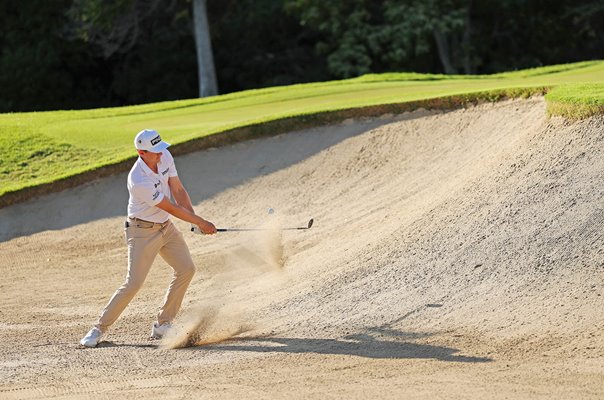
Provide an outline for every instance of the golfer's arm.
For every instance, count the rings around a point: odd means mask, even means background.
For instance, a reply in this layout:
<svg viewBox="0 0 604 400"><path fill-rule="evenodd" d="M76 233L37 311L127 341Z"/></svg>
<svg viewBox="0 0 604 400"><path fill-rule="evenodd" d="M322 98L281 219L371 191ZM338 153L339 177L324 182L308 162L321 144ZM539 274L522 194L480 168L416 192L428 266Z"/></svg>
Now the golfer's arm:
<svg viewBox="0 0 604 400"><path fill-rule="evenodd" d="M177 204L183 207L193 213L194 211L190 197L184 186L180 180L178 176L168 178L168 182L173 197Z"/></svg>
<svg viewBox="0 0 604 400"><path fill-rule="evenodd" d="M180 219L193 224L197 225L202 224L206 221L202 218L193 212L178 204L174 204L166 197L164 197L161 202L155 206Z"/></svg>

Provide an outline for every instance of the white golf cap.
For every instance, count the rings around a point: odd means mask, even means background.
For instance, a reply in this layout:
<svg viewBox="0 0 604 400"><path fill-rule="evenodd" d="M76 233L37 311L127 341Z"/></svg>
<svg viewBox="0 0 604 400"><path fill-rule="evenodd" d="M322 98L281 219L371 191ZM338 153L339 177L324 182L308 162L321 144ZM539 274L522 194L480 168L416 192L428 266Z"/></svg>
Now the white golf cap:
<svg viewBox="0 0 604 400"><path fill-rule="evenodd" d="M135 137L134 142L136 149L149 151L154 153L158 153L164 150L170 146L170 144L163 141L157 131L149 129L146 129L139 132Z"/></svg>

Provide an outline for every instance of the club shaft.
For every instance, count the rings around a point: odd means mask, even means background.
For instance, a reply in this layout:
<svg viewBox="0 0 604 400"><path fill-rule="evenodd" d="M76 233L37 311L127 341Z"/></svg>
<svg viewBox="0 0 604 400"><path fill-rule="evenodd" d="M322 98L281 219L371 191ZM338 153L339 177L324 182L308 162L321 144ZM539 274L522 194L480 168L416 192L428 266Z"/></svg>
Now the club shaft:
<svg viewBox="0 0 604 400"><path fill-rule="evenodd" d="M239 232L260 231L270 231L275 229L265 228L217 228L216 232ZM276 229L281 231L286 230L306 230L311 228L313 224L314 220L310 219L308 223L308 226L304 227L284 228ZM191 231L195 232L195 228L192 226Z"/></svg>
<svg viewBox="0 0 604 400"><path fill-rule="evenodd" d="M217 228L217 232L237 232L258 231L269 231L274 229L252 228ZM299 230L310 229L307 227L297 227L295 228L281 228L276 230Z"/></svg>

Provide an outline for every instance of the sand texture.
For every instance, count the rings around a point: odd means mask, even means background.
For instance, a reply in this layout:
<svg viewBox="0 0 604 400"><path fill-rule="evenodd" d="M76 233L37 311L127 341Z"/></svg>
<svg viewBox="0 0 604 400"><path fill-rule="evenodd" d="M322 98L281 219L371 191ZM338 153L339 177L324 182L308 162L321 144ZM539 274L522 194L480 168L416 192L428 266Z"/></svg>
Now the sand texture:
<svg viewBox="0 0 604 400"><path fill-rule="evenodd" d="M158 258L140 292L96 349L83 349L77 344L126 275L126 249L123 230L127 198L125 173L0 210L0 399L71 398L253 399L257 398L524 399L604 399L604 117L595 117L578 122L546 117L544 99L534 98L479 106L447 112L419 111L291 133L178 157L177 168L199 214L221 227L266 227L270 230L200 236L184 232L197 268L177 322L178 332L162 342L147 338L171 276L171 268ZM304 226L311 217L315 222L310 230L276 231L271 228ZM189 224L175 220L178 229L188 232Z"/></svg>

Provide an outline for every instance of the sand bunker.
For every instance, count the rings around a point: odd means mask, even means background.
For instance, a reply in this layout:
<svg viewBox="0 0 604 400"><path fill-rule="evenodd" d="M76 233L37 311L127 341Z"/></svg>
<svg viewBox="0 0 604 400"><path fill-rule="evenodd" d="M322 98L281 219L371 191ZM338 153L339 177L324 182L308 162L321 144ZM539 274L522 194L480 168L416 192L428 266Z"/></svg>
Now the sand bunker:
<svg viewBox="0 0 604 400"><path fill-rule="evenodd" d="M271 223L268 207L275 208L282 224L298 226L315 217L315 225L308 231L285 231L275 237L244 233L226 233L208 237L185 234L198 269L178 318L179 332L163 344L148 340L149 329L170 279L171 269L158 258L141 291L98 348L84 351L76 345L126 274L126 254L122 226L126 205L125 174L0 210L2 277L0 284L0 398L86 397L233 398L383 398L602 399L604 394L604 121L600 116L574 123L545 116L544 99L527 99L445 112L421 111L293 133L184 156L177 159L178 170L200 214L222 227L256 227ZM188 224L177 222L179 229L188 231Z"/></svg>
<svg viewBox="0 0 604 400"><path fill-rule="evenodd" d="M246 312L246 304L249 298L256 297L267 300L265 306L269 306L271 297L266 295L288 282L284 266L285 262L282 239L282 220L273 214L268 221L258 228L267 230L248 234L238 238L238 242L224 254L220 272L214 275L204 290L205 300L196 305L192 305L178 321L168 336L162 340L162 347L170 349L219 343L258 329L260 322L252 320Z"/></svg>

